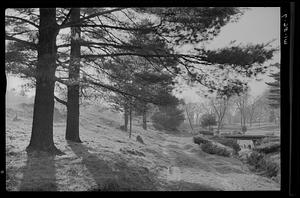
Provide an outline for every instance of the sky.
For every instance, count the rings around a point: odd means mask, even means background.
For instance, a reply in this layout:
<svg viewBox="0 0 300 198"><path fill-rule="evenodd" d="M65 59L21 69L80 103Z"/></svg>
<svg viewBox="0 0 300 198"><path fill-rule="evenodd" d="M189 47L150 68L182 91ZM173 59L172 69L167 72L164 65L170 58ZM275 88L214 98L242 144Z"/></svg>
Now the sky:
<svg viewBox="0 0 300 198"><path fill-rule="evenodd" d="M211 49L215 49L224 47L234 40L238 43L242 43L244 44L251 43L255 44L260 43L265 43L275 39L275 40L272 44L273 47L278 47L280 44L280 7L253 7L246 11L238 21L234 23L230 23L225 26L221 28L220 34L212 41L205 48ZM251 91L250 93L253 97L263 93L267 88L265 82L269 82L273 79L266 75L260 76L262 79L262 81L258 82L254 80L248 83ZM177 96L181 98L184 98L186 102L199 102L204 98L196 94L198 87L185 90ZM20 87L24 82L18 78L14 77L7 77L7 90L14 88L20 91ZM278 53L271 62L274 63L280 61L280 54ZM34 95L34 90L28 94L30 96Z"/></svg>
<svg viewBox="0 0 300 198"><path fill-rule="evenodd" d="M244 44L251 43L255 44L268 42L274 39L277 39L271 43L271 47L276 47L280 46L280 7L253 7L246 11L242 17L238 21L234 23L230 23L225 26L221 28L220 34L212 41L205 47L208 49L216 49L220 48L225 47L232 41L236 40L236 43L240 43ZM250 90L250 94L254 97L259 95L263 93L267 88L266 83L274 80L267 75L261 75L259 76L262 80L258 82L253 78L249 83ZM193 88L188 90L183 91L182 94L178 95L180 98L184 98L186 102L198 102L206 99L196 94L197 88ZM267 63L270 63L280 62L280 55L279 53L274 56L274 59Z"/></svg>

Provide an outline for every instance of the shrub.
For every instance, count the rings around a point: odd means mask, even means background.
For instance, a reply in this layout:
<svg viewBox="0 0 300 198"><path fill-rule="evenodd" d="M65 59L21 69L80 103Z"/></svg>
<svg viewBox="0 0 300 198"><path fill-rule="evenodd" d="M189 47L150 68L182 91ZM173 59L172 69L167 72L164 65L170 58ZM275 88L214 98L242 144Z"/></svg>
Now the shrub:
<svg viewBox="0 0 300 198"><path fill-rule="evenodd" d="M201 145L199 144L205 144L209 142L208 140L203 138L204 137L198 136L194 136L193 139L194 143Z"/></svg>
<svg viewBox="0 0 300 198"><path fill-rule="evenodd" d="M240 146L237 142L237 140L233 139L226 138L216 137L216 136L212 138L214 140L223 145L227 146L231 148L236 152L234 153L238 153L241 150Z"/></svg>
<svg viewBox="0 0 300 198"><path fill-rule="evenodd" d="M266 154L270 153L279 152L280 150L280 143L278 142L268 142L270 143L260 145L255 148L256 151L259 152Z"/></svg>
<svg viewBox="0 0 300 198"><path fill-rule="evenodd" d="M261 175L264 175L268 177L277 177L280 171L280 164L273 161L265 155L258 152L254 151L250 156L247 161L248 163L249 164L255 168L255 170L259 171L263 171L263 174Z"/></svg>
<svg viewBox="0 0 300 198"><path fill-rule="evenodd" d="M207 125L210 129L210 126L215 125L217 124L216 120L215 115L211 114L204 114L203 116L202 114L201 121L201 126L203 127L207 127Z"/></svg>
<svg viewBox="0 0 300 198"><path fill-rule="evenodd" d="M275 137L268 137L264 138L259 142L262 144L268 143L271 142L280 142L280 137L279 137L273 136Z"/></svg>
<svg viewBox="0 0 300 198"><path fill-rule="evenodd" d="M157 129L157 130L161 130L163 129L169 131L176 131L177 127L178 127L181 125L185 118L183 112L183 110L178 109L177 106L164 106L166 107L161 107L159 111L153 114L151 118L153 123L153 127Z"/></svg>
<svg viewBox="0 0 300 198"><path fill-rule="evenodd" d="M264 157L264 155L258 152L254 151L255 152L252 152L247 160L247 163L250 164L250 165L256 167L254 168L259 168L260 162Z"/></svg>
<svg viewBox="0 0 300 198"><path fill-rule="evenodd" d="M279 165L275 162L272 161L268 159L262 159L261 161L260 159L259 165L258 165L260 169L264 170L264 175L266 175L268 177L276 177L278 175L279 171Z"/></svg>
<svg viewBox="0 0 300 198"><path fill-rule="evenodd" d="M222 156L228 157L230 156L230 152L228 151L224 148L222 148L212 144L213 143L205 143L207 144L202 144L201 147L201 149L205 152L210 154L214 154Z"/></svg>

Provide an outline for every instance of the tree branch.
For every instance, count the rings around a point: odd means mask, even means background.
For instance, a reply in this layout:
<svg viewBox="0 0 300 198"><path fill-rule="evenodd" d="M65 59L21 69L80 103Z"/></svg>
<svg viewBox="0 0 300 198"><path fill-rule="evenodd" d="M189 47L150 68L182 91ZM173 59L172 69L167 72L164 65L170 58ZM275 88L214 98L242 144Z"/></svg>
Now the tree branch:
<svg viewBox="0 0 300 198"><path fill-rule="evenodd" d="M14 36L5 35L5 39L8 40L16 41L27 45L36 50L37 48L37 44L30 42L20 39L13 37Z"/></svg>
<svg viewBox="0 0 300 198"><path fill-rule="evenodd" d="M73 9L72 7L66 16L65 20L61 23L61 26L66 24L70 17L71 13L73 10Z"/></svg>
<svg viewBox="0 0 300 198"><path fill-rule="evenodd" d="M60 99L54 95L55 100L60 103L66 106L67 106L67 102L61 99Z"/></svg>
<svg viewBox="0 0 300 198"><path fill-rule="evenodd" d="M166 55L150 54L133 53L113 53L111 54L85 54L81 55L81 58L98 58L107 57L124 56L132 56L149 57L158 57L156 58L163 57L174 57L183 56L181 55L170 54Z"/></svg>
<svg viewBox="0 0 300 198"><path fill-rule="evenodd" d="M5 17L18 20L22 21L31 25L37 28L39 28L39 25L38 25L33 22L26 19L13 16L8 16L6 15Z"/></svg>
<svg viewBox="0 0 300 198"><path fill-rule="evenodd" d="M63 24L59 26L59 29L61 29L73 26L81 25L81 23L88 19L98 16L110 13L117 11L119 11L123 9L126 9L124 8L115 8L117 9L105 10L107 11L98 12L82 18L79 20L74 22L70 22Z"/></svg>
<svg viewBox="0 0 300 198"><path fill-rule="evenodd" d="M155 27L145 28L136 28L130 27L132 28L127 27L113 26L108 25L92 24L84 24L82 25L78 24L80 25L76 25L74 26L87 27L95 27L106 28L115 29L129 31L153 31Z"/></svg>
<svg viewBox="0 0 300 198"><path fill-rule="evenodd" d="M86 79L85 77L84 80L84 81L89 84L96 85L94 86L102 87L109 90L123 95L124 96L128 96L133 97L142 101L150 103L157 105L162 105L162 103L158 102L157 101L142 97L134 95L135 94L128 93L118 89L110 85L103 84L101 83Z"/></svg>
<svg viewBox="0 0 300 198"><path fill-rule="evenodd" d="M120 49L142 49L142 47L140 46L128 45L130 44L126 45L121 45L108 43L100 42L95 42L81 41L80 44L81 46L94 47L90 45L106 46L112 47ZM63 45L58 45L57 48L69 47L72 45L70 44L61 44Z"/></svg>

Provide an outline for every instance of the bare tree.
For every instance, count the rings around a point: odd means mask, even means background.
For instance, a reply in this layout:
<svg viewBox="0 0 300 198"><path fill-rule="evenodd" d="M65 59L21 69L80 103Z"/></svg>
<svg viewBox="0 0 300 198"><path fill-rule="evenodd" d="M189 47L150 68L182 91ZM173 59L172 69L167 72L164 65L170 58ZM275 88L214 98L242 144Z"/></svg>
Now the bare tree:
<svg viewBox="0 0 300 198"><path fill-rule="evenodd" d="M222 126L224 117L228 107L229 103L229 97L217 97L215 98L210 100L210 103L213 108L215 113L217 117L217 132L218 134Z"/></svg>
<svg viewBox="0 0 300 198"><path fill-rule="evenodd" d="M245 128L246 127L247 113L247 103L249 98L249 94L250 93L246 92L242 94L241 95L236 97L235 99L235 103L238 111L239 111L240 115L240 120L241 128L242 132L244 127Z"/></svg>
<svg viewBox="0 0 300 198"><path fill-rule="evenodd" d="M261 99L259 96L254 98L253 99L248 101L248 109L247 107L248 111L249 119L248 118L250 128L252 125L253 120L255 115L256 115L256 111L259 105L260 99Z"/></svg>

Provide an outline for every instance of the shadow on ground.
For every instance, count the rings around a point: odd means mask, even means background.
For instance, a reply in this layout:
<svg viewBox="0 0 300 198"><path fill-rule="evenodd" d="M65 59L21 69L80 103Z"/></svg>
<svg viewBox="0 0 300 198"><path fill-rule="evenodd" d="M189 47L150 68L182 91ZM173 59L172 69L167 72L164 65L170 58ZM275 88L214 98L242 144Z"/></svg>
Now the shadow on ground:
<svg viewBox="0 0 300 198"><path fill-rule="evenodd" d="M151 190L155 190L155 175L151 174L146 168L142 167L129 167L126 163L121 161L112 163L111 161L106 161L100 158L102 154L88 152L93 149L88 147L83 144L71 142L69 140L68 144L74 153L80 158L82 158L82 162L86 167L91 174L94 180L97 184L97 186L90 189L92 191L130 191Z"/></svg>
<svg viewBox="0 0 300 198"><path fill-rule="evenodd" d="M55 157L54 155L50 155L45 153L27 153L27 159L26 164L22 171L23 173L23 177L21 181L20 187L19 191L57 191L57 187L55 173L56 175L55 163L54 159Z"/></svg>

